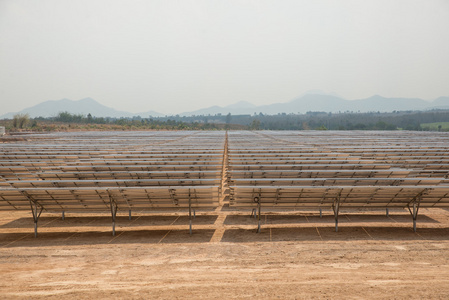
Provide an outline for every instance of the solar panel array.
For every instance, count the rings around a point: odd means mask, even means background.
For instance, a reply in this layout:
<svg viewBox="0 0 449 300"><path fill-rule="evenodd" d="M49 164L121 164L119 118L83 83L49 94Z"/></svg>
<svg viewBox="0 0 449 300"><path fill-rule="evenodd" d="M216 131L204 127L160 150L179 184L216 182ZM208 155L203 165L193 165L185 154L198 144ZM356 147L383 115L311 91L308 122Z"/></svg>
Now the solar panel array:
<svg viewBox="0 0 449 300"><path fill-rule="evenodd" d="M21 210L32 208L36 224L41 212L73 212L112 211L114 221L117 211L124 210L128 211L135 210L141 211L192 209L210 209L218 206L221 183L225 132L168 132L102 132L68 133L28 136L28 142L3 144L0 160L0 210L16 209Z"/></svg>
<svg viewBox="0 0 449 300"><path fill-rule="evenodd" d="M449 163L449 141L447 133L410 132L397 131L386 132L340 131L336 132L320 131L307 131L285 132L230 132L228 146L229 168L229 184L231 188L230 205L236 207L270 210L281 209L322 208L333 208L337 222L339 208L408 208L412 214L416 230L416 219L419 207L449 207Z"/></svg>
<svg viewBox="0 0 449 300"><path fill-rule="evenodd" d="M415 225L419 207L449 208L449 133L438 133L397 131L385 132L341 131L241 131L219 132L160 131L156 132L103 132L59 133L27 136L26 141L1 144L0 167L0 210L32 210L36 227L40 212L78 212L111 211L114 224L117 211L190 211L197 209L214 209L223 204L223 185L229 186L229 205L237 209L250 209L259 211L333 208L337 225L339 208L409 208Z"/></svg>

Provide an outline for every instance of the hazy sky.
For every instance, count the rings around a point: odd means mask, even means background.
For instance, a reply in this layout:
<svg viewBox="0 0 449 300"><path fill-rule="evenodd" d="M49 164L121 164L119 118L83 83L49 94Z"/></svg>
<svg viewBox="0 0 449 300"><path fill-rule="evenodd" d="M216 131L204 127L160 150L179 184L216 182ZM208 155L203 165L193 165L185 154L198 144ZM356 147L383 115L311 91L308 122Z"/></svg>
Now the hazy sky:
<svg viewBox="0 0 449 300"><path fill-rule="evenodd" d="M409 1L296 1L235 1L229 0L181 1L94 1L44 1L0 0L0 114L20 110L47 100L92 98L116 109L137 112L153 110L165 113L178 113L213 105L225 105L246 100L256 105L288 101L309 90L316 89L335 93L347 99L361 99L377 94L388 97L419 97L427 100L449 95L449 1Z"/></svg>

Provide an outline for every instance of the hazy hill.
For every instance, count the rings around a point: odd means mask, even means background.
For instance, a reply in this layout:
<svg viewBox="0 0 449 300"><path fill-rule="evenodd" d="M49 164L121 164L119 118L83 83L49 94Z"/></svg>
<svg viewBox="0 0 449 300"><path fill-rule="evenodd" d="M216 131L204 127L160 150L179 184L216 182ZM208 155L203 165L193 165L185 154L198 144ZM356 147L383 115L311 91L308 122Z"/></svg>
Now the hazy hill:
<svg viewBox="0 0 449 300"><path fill-rule="evenodd" d="M387 98L376 95L369 98L356 100L346 100L337 96L328 94L316 94L306 93L300 97L288 102L257 106L247 102L241 102L223 107L217 106L213 106L206 108L181 114L182 116L217 114L217 113L226 114L230 113L234 115L241 114L249 114L260 113L274 115L272 114L287 113L302 114L309 111L340 112L350 111L357 112L386 112L412 110L425 110L434 108L434 106L442 107L446 105L449 106L449 97L442 97L437 99L435 103L415 98Z"/></svg>
<svg viewBox="0 0 449 300"><path fill-rule="evenodd" d="M387 98L377 95L365 99L353 100L347 100L332 94L320 94L306 93L299 97L288 102L282 103L276 103L268 105L255 106L247 102L239 102L235 104L223 107L215 106L195 111L183 113L184 116L221 113L222 114L252 114L257 113L270 114L287 113L302 114L311 111L334 112L343 112L347 111L358 112L388 112L397 111L426 110L436 108L449 108L449 97L440 97L433 102L429 102L418 98Z"/></svg>
<svg viewBox="0 0 449 300"><path fill-rule="evenodd" d="M439 97L432 102L432 106L435 108L442 109L449 109L449 97Z"/></svg>
<svg viewBox="0 0 449 300"><path fill-rule="evenodd" d="M133 114L131 115L135 116L139 116L143 118L154 117L161 117L165 116L164 114L154 111L151 110L149 111Z"/></svg>
<svg viewBox="0 0 449 300"><path fill-rule="evenodd" d="M134 114L126 111L119 111L101 104L91 98L85 98L76 101L68 99L54 100L49 100L15 113L10 113L0 116L0 118L12 118L17 113L21 113L23 114L28 113L32 117L51 117L55 116L60 112L66 111L73 114L81 114L85 115L90 114L95 117L132 117L137 115L141 115L143 117L148 117L149 115L156 116L161 116L163 115L152 111L140 114Z"/></svg>
<svg viewBox="0 0 449 300"><path fill-rule="evenodd" d="M251 103L245 101L241 101L224 107L218 106L213 106L206 108L180 114L181 116L204 115L226 114L230 113L233 114L253 114L257 106Z"/></svg>
<svg viewBox="0 0 449 300"><path fill-rule="evenodd" d="M434 108L434 104L431 102L416 98L387 98L377 95L365 99L353 100L346 100L336 96L331 95L313 94L307 94L303 96L286 103L281 103L257 107L257 111L265 114L290 113L305 113L309 111L336 112L343 112L347 111L358 112L387 112L398 111L421 110L426 110ZM446 101L447 105L449 105L449 101Z"/></svg>
<svg viewBox="0 0 449 300"><path fill-rule="evenodd" d="M197 110L179 114L180 116L228 114L237 115L260 113L272 115L274 114L285 113L303 114L310 111L334 112L384 112L439 109L449 109L449 97L440 97L431 102L416 98L388 98L377 95L365 99L351 100L346 100L336 95L321 93L306 93L299 97L288 102L257 106L244 100L224 107L218 106L213 106ZM17 113L27 113L32 117L50 117L55 116L60 112L67 111L73 114L81 114L86 115L89 113L95 117L127 117L140 116L144 118L153 117L161 117L165 115L152 111L144 112L136 114L124 111L119 111L101 104L90 98L87 98L76 101L67 99L46 101L32 107L23 110ZM8 113L0 117L1 118L12 118L15 113Z"/></svg>
<svg viewBox="0 0 449 300"><path fill-rule="evenodd" d="M265 114L292 113L305 113L309 111L318 111L333 112L344 111L348 109L348 101L333 95L313 94L305 94L303 96L286 103L280 103L268 105L261 106L257 107L256 111Z"/></svg>
<svg viewBox="0 0 449 300"><path fill-rule="evenodd" d="M415 98L386 98L378 95L374 95L374 96L364 99L349 101L350 106L351 108L347 110L358 112L356 111L366 112L372 111L389 112L395 111L418 110L425 110L431 107L432 103L421 99Z"/></svg>

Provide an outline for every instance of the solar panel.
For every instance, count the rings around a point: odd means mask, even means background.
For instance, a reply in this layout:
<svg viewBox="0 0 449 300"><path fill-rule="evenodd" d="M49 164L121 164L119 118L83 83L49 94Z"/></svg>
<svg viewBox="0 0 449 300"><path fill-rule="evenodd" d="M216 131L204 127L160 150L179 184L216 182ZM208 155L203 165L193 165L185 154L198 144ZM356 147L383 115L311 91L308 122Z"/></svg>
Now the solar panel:
<svg viewBox="0 0 449 300"><path fill-rule="evenodd" d="M266 210L285 210L301 208L333 208L336 218L337 229L339 208L399 207L410 209L416 229L416 218L419 207L448 207L448 182L449 166L447 162L449 145L446 134L439 134L437 138L429 138L427 134L412 132L381 132L315 132L298 131L296 132L230 132L228 140L229 165L228 180L230 187L230 206L242 209L249 208L255 210Z"/></svg>
<svg viewBox="0 0 449 300"><path fill-rule="evenodd" d="M114 220L117 211L134 210L156 211L165 210L183 211L195 209L213 209L226 203L224 191L229 188L229 205L239 210L255 209L259 211L332 208L338 225L339 208L405 208L410 210L415 226L419 207L436 208L447 208L449 195L449 133L402 132L314 131L232 131L228 132L156 131L151 132L105 132L59 133L31 136L30 140L4 144L0 156L0 210L31 210L36 224L41 212L89 211L110 211Z"/></svg>
<svg viewBox="0 0 449 300"><path fill-rule="evenodd" d="M192 210L203 209L213 209L218 206L221 187L224 144L225 132L162 132L120 133L100 132L102 133L53 134L32 143L18 143L5 145L0 157L0 210L31 210L35 223L35 231L37 235L37 222L42 212L77 212L110 211L113 219L113 233L115 233L115 213L121 210L158 211L163 210L184 211L188 209L190 217Z"/></svg>

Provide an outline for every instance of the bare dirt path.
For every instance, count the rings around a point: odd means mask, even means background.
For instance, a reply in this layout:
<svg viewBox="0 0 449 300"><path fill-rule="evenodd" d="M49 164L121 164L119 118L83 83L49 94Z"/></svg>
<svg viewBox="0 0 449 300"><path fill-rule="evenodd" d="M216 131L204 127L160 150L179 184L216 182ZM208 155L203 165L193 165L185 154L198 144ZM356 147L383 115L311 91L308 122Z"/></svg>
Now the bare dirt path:
<svg viewBox="0 0 449 300"><path fill-rule="evenodd" d="M449 299L449 212L441 209L422 210L417 234L412 231L408 213L390 213L389 219L385 215L369 213L352 213L343 218L338 233L334 231L331 214L321 219L314 214L279 216L274 214L265 216L261 234L255 234L255 221L246 215L200 215L195 219L193 236L188 234L188 218L184 215L151 216L137 215L130 221L124 216L119 219L116 237L111 236L110 219L105 215L67 215L65 222L57 215L42 216L38 239L33 237L33 222L30 215L24 212L0 213L0 298L96 298L205 299L218 298L307 299L311 298L324 299L411 299Z"/></svg>

